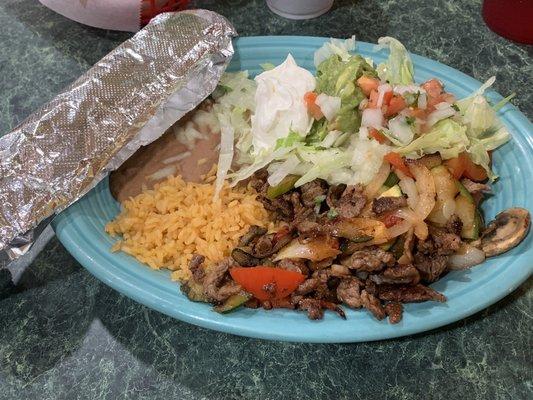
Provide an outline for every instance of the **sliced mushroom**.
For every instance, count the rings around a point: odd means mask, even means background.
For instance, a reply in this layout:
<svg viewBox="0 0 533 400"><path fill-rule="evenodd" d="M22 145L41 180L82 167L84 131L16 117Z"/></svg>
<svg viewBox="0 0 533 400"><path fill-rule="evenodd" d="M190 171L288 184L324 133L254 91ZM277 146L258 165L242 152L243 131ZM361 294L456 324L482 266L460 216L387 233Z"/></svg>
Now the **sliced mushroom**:
<svg viewBox="0 0 533 400"><path fill-rule="evenodd" d="M524 239L528 232L530 225L530 214L528 210L521 208L511 208L498 214L495 219L490 223L482 234L479 244L480 248L484 251L487 257L494 256L505 252L518 245Z"/></svg>

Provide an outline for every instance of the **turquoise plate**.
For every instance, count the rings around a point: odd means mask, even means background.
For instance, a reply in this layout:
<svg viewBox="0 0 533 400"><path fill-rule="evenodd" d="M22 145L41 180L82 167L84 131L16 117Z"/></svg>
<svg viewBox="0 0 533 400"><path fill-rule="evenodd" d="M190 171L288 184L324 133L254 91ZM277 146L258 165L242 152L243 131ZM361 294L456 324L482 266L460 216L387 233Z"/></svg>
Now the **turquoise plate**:
<svg viewBox="0 0 533 400"><path fill-rule="evenodd" d="M104 225L119 212L119 204L112 198L106 179L81 200L59 215L53 223L57 236L72 255L90 272L103 282L129 297L151 308L181 320L207 328L239 335L268 339L307 342L357 342L392 338L430 330L464 318L494 303L510 293L529 277L533 269L533 238L531 234L516 248L467 271L453 271L432 286L445 294L449 300L445 303L428 302L406 305L403 321L396 325L391 325L386 321L377 321L366 311L347 310L347 321L329 312L322 321L309 321L305 313L285 310L266 311L262 310L242 309L225 316L212 311L210 305L190 302L180 291L179 285L169 279L169 271L154 271L124 253L109 252L114 240L104 233ZM513 105L506 105L500 113L505 123L513 134L515 139L494 153L494 166L501 178L494 186L494 194L483 203L483 211L488 220L500 211L512 206L521 206L533 211L533 151L532 124ZM248 37L235 40L235 54L229 70L249 70L252 75L260 72L259 63L281 63L290 52L303 67L313 70L313 52L328 39L315 37ZM460 98L470 94L481 85L478 81L454 69L423 57L413 55L416 73L416 81L420 82L435 77L444 82L448 90ZM364 56L371 56L377 62L381 62L387 54L376 51L371 43L358 43L357 51ZM494 102L502 98L492 91L489 96Z"/></svg>

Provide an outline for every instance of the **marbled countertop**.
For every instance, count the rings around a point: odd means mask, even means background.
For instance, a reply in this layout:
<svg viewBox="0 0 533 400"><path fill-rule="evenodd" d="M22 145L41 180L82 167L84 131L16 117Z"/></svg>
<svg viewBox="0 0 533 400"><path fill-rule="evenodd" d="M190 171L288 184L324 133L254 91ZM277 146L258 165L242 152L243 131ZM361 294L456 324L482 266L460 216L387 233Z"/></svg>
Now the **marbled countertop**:
<svg viewBox="0 0 533 400"><path fill-rule="evenodd" d="M533 398L532 307L533 293L530 280L502 301L470 318L438 330L406 338L373 343L330 345L281 343L242 338L206 330L174 320L128 299L93 278L70 256L56 239L52 239L15 286L8 284L7 271L0 271L0 399L219 399L520 399ZM487 29L480 16L480 1L420 0L338 0L330 13L317 19L297 22L283 19L270 13L262 0L195 1L197 6L218 10L232 21L241 35L296 34L347 37L354 33L359 40L374 42L382 35L396 36L413 52L441 61L482 81L497 74L496 89L502 93L517 92L515 103L530 119L533 115L532 68L532 47L518 45L497 36ZM0 8L0 132L7 132L130 35L88 28L67 20L42 7L36 0L1 0Z"/></svg>

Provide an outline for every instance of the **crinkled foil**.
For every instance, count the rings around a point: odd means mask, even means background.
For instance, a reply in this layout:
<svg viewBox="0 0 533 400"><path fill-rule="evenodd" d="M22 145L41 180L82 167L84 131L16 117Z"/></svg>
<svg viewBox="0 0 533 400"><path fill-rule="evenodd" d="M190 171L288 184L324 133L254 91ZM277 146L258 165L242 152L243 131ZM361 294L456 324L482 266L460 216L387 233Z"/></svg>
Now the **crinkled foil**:
<svg viewBox="0 0 533 400"><path fill-rule="evenodd" d="M112 170L132 155L140 146L152 142L181 117L196 106L214 90L233 53L231 38L237 34L228 21L216 13L204 10L194 10L159 15L144 29L106 56L63 92L19 125L16 129L0 138L0 268L27 252L43 230L53 214L64 209L84 195Z"/></svg>

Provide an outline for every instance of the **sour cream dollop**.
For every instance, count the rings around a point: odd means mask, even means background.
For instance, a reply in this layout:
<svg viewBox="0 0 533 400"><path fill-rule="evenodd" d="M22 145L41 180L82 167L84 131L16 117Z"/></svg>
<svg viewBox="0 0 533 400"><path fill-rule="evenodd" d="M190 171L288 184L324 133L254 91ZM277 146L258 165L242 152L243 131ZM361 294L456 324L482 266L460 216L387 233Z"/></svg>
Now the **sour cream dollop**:
<svg viewBox="0 0 533 400"><path fill-rule="evenodd" d="M316 82L315 77L307 70L298 66L290 53L286 60L277 67L259 74L255 79L257 86L255 97L256 106L255 113L251 118L254 153L258 154L266 150L272 150L275 146L277 139L284 138L292 131L303 137L309 132L313 121L307 110L304 101L304 93L315 90Z"/></svg>

